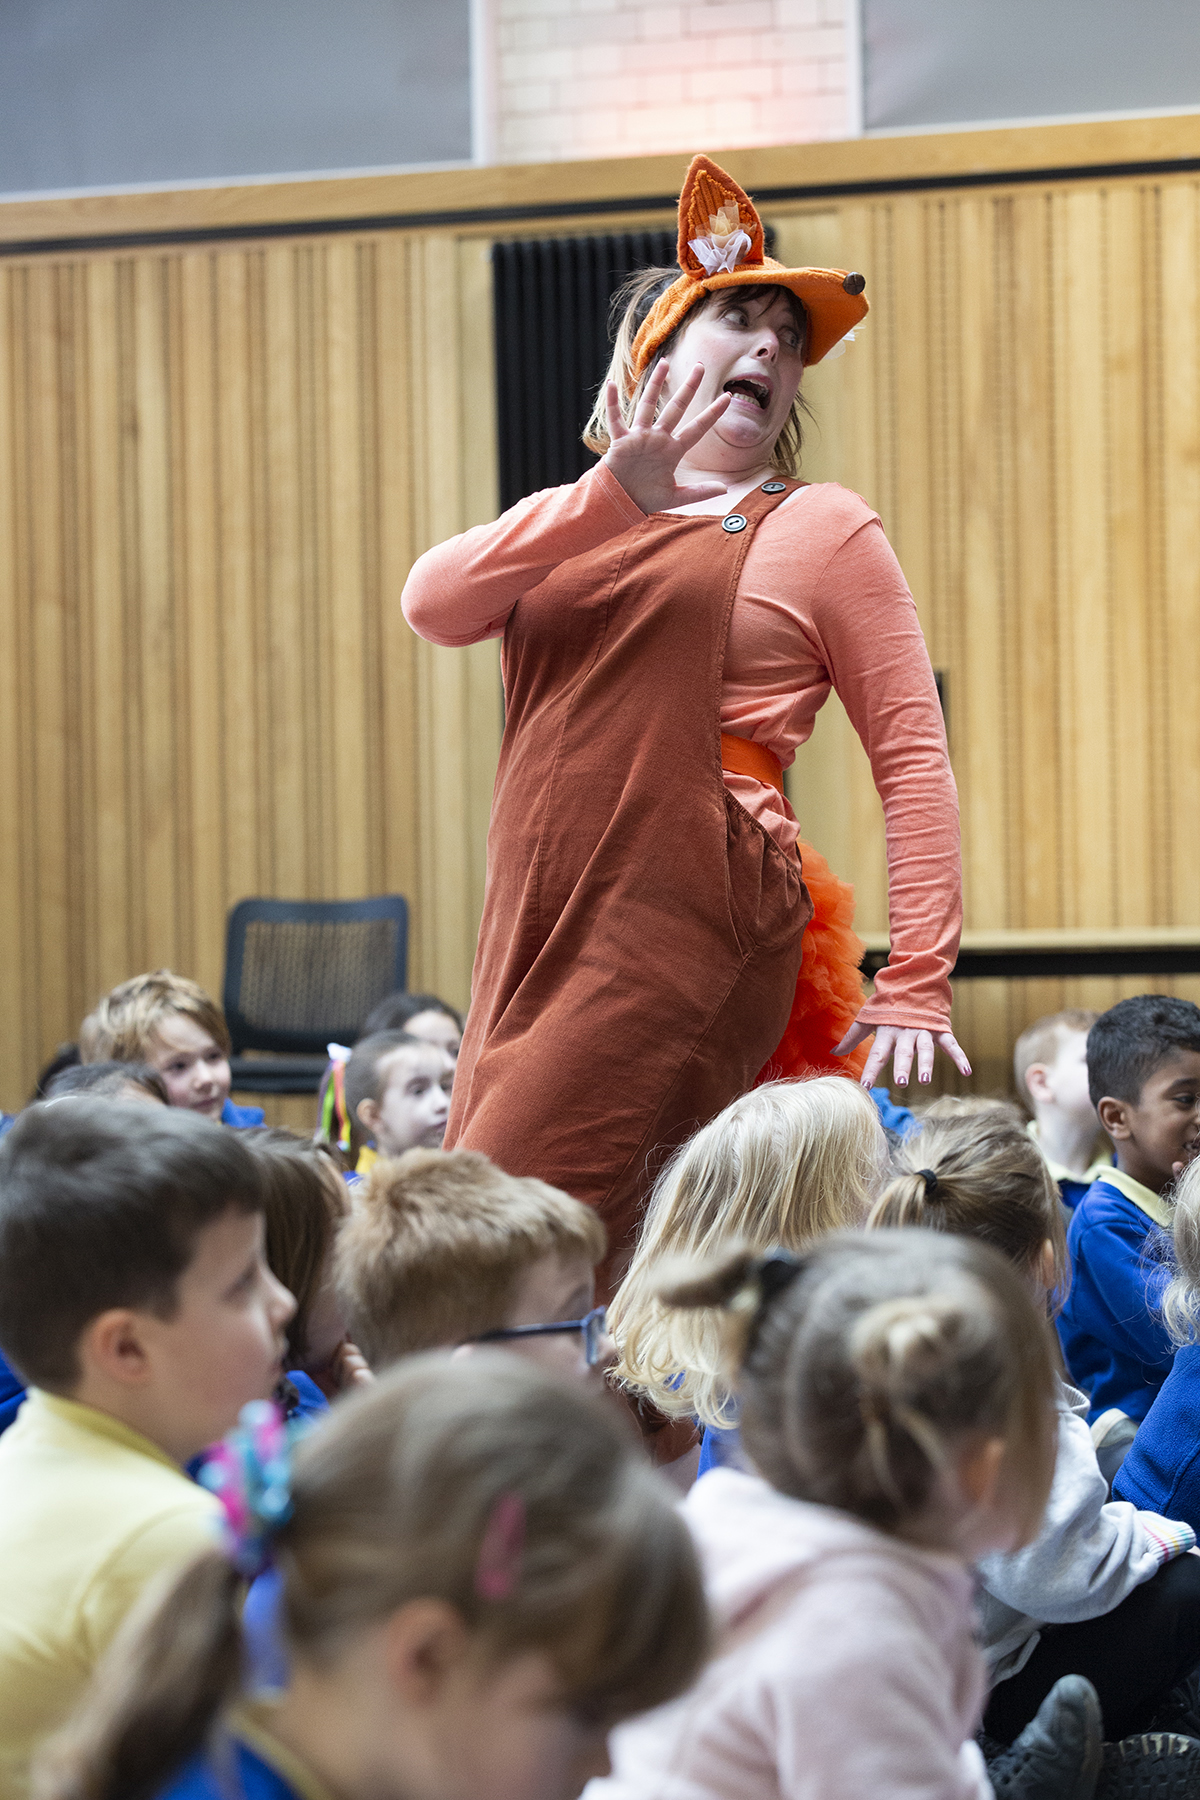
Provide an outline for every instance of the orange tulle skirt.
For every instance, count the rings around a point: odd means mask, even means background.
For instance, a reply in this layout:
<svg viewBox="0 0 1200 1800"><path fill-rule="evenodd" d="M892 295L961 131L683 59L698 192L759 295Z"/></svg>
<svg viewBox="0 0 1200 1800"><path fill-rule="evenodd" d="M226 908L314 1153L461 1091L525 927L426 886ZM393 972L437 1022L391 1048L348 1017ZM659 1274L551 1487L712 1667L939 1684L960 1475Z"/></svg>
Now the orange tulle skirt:
<svg viewBox="0 0 1200 1800"><path fill-rule="evenodd" d="M760 1073L757 1085L769 1080L833 1073L858 1080L869 1054L869 1043L860 1044L848 1057L834 1057L833 1050L851 1026L864 1000L860 963L865 947L853 929L854 895L853 887L839 879L821 854L805 842L796 845L815 912L805 931L802 963L788 1025L774 1055Z"/></svg>

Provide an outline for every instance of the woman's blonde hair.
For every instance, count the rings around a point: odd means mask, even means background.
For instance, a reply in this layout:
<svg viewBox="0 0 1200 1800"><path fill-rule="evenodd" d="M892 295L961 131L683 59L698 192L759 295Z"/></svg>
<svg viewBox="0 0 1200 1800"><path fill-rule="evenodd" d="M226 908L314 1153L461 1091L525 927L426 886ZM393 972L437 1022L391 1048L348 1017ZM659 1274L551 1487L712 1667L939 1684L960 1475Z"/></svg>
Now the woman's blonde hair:
<svg viewBox="0 0 1200 1800"><path fill-rule="evenodd" d="M663 343L640 376L633 378L633 342L652 305L680 275L677 268L648 267L635 271L614 295L609 316L615 326L613 355L582 435L586 447L602 456L610 446L605 392L610 381L616 386L622 419L629 425L646 385L659 361L669 354L686 326L705 309L783 293L792 303L803 347L808 345L808 316L802 302L787 288L768 283L724 288L701 299ZM798 391L791 411L772 450L771 466L787 477L797 475L800 466L804 416L811 416L806 402Z"/></svg>
<svg viewBox="0 0 1200 1800"><path fill-rule="evenodd" d="M680 1312L664 1306L656 1290L665 1258L705 1258L735 1242L762 1251L775 1245L794 1252L830 1230L862 1224L886 1159L886 1142L875 1106L858 1084L839 1075L766 1084L738 1098L683 1146L655 1184L631 1266L607 1313L620 1355L614 1374L626 1385L648 1395L668 1416L696 1415L705 1425L725 1426L737 1415L724 1370L718 1312Z"/></svg>
<svg viewBox="0 0 1200 1800"><path fill-rule="evenodd" d="M496 1662L530 1649L549 1656L568 1700L612 1722L670 1700L691 1684L706 1654L709 1633L701 1579L687 1530L611 1408L513 1358L480 1356L466 1364L433 1355L413 1360L339 1405L300 1447L294 1473L292 1515L274 1540L275 1562L282 1580L281 1630L295 1664L327 1669L359 1634L416 1598L437 1598L454 1607ZM216 1549L201 1554L164 1594L119 1634L78 1714L42 1758L34 1783L38 1800L147 1800L201 1746L242 1683L241 1582L231 1562ZM497 1595L479 1574L499 1508L516 1502L523 1530L511 1584Z"/></svg>
<svg viewBox="0 0 1200 1800"><path fill-rule="evenodd" d="M971 1434L1001 1437L1006 1443L999 1485L1026 1544L1037 1534L1049 1494L1056 1451L1055 1380L1048 1327L1016 1270L988 1245L918 1230L870 1234L842 1233L823 1239L797 1258L737 1253L663 1284L664 1301L685 1308L723 1305L724 1349L742 1401L741 1438L757 1469L779 1492L841 1510L900 1535L932 1503L940 1470Z"/></svg>
<svg viewBox="0 0 1200 1800"><path fill-rule="evenodd" d="M1172 1341L1177 1345L1193 1343L1200 1339L1200 1158L1190 1162L1180 1176L1170 1197L1174 1202L1172 1229L1174 1248L1175 1274L1166 1289L1161 1306L1162 1316Z"/></svg>
<svg viewBox="0 0 1200 1800"><path fill-rule="evenodd" d="M1016 1109L1008 1103L968 1099L956 1106L943 1099L921 1115L920 1129L897 1145L892 1154L892 1177L870 1211L867 1228L914 1226L978 1239L993 1246L1025 1275L1038 1277L1045 1243L1052 1245L1055 1278L1051 1305L1058 1311L1069 1289L1070 1271L1063 1212L1058 1189L1039 1148Z"/></svg>

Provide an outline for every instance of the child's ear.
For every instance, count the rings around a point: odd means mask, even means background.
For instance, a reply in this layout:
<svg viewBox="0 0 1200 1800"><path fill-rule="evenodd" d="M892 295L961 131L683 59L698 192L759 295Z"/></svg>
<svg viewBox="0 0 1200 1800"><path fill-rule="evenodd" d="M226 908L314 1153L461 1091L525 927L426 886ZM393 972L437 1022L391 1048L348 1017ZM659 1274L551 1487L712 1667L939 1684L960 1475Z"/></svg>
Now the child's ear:
<svg viewBox="0 0 1200 1800"><path fill-rule="evenodd" d="M374 1099L366 1098L360 1102L356 1110L356 1121L374 1136L380 1116L378 1103Z"/></svg>
<svg viewBox="0 0 1200 1800"><path fill-rule="evenodd" d="M94 1373L128 1388L144 1385L151 1375L151 1364L139 1314L129 1309L113 1308L100 1314L87 1325L79 1341L79 1358L84 1374Z"/></svg>
<svg viewBox="0 0 1200 1800"><path fill-rule="evenodd" d="M1129 1103L1112 1097L1104 1096L1097 1104L1097 1112L1101 1125L1113 1141L1128 1141L1132 1135L1128 1119Z"/></svg>
<svg viewBox="0 0 1200 1800"><path fill-rule="evenodd" d="M1000 1437L987 1437L963 1453L959 1467L959 1479L964 1495L974 1508L988 1507L995 1497L1005 1459L1006 1441Z"/></svg>
<svg viewBox="0 0 1200 1800"><path fill-rule="evenodd" d="M384 1658L390 1684L397 1697L412 1707L421 1708L437 1704L444 1696L447 1684L471 1655L472 1641L466 1622L456 1608L440 1599L422 1598L403 1604L384 1622Z"/></svg>
<svg viewBox="0 0 1200 1800"><path fill-rule="evenodd" d="M1024 1072L1025 1085L1031 1097L1035 1102L1044 1104L1052 1101L1053 1097L1048 1080L1049 1072L1048 1066L1043 1063L1033 1063Z"/></svg>

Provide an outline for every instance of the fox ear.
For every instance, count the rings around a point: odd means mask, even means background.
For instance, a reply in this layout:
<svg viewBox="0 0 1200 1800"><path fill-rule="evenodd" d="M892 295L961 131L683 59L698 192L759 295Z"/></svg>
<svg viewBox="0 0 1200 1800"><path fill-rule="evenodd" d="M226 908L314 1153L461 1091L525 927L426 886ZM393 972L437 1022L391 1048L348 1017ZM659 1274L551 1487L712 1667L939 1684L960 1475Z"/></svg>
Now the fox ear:
<svg viewBox="0 0 1200 1800"><path fill-rule="evenodd" d="M730 229L741 229L749 237L749 248L737 260L739 265L761 265L764 257L764 235L761 220L751 199L732 178L706 155L698 154L692 160L680 195L679 216L678 261L684 272L700 279L710 272L690 245L694 240L707 240L719 227L712 222L723 213Z"/></svg>

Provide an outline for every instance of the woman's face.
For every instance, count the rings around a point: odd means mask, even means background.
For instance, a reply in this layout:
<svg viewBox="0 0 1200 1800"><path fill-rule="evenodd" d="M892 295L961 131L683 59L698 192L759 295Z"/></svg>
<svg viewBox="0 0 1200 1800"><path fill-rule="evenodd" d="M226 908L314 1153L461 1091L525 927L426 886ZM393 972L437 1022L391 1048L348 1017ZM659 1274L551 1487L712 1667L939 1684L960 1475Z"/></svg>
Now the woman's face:
<svg viewBox="0 0 1200 1800"><path fill-rule="evenodd" d="M803 372L802 339L791 298L783 289L767 287L748 301L732 298L720 290L695 309L668 356L669 372L663 398L673 392L700 362L705 374L684 418L691 418L727 390L733 397L725 413L685 459L696 467L717 468L758 467L767 461L792 408Z"/></svg>

